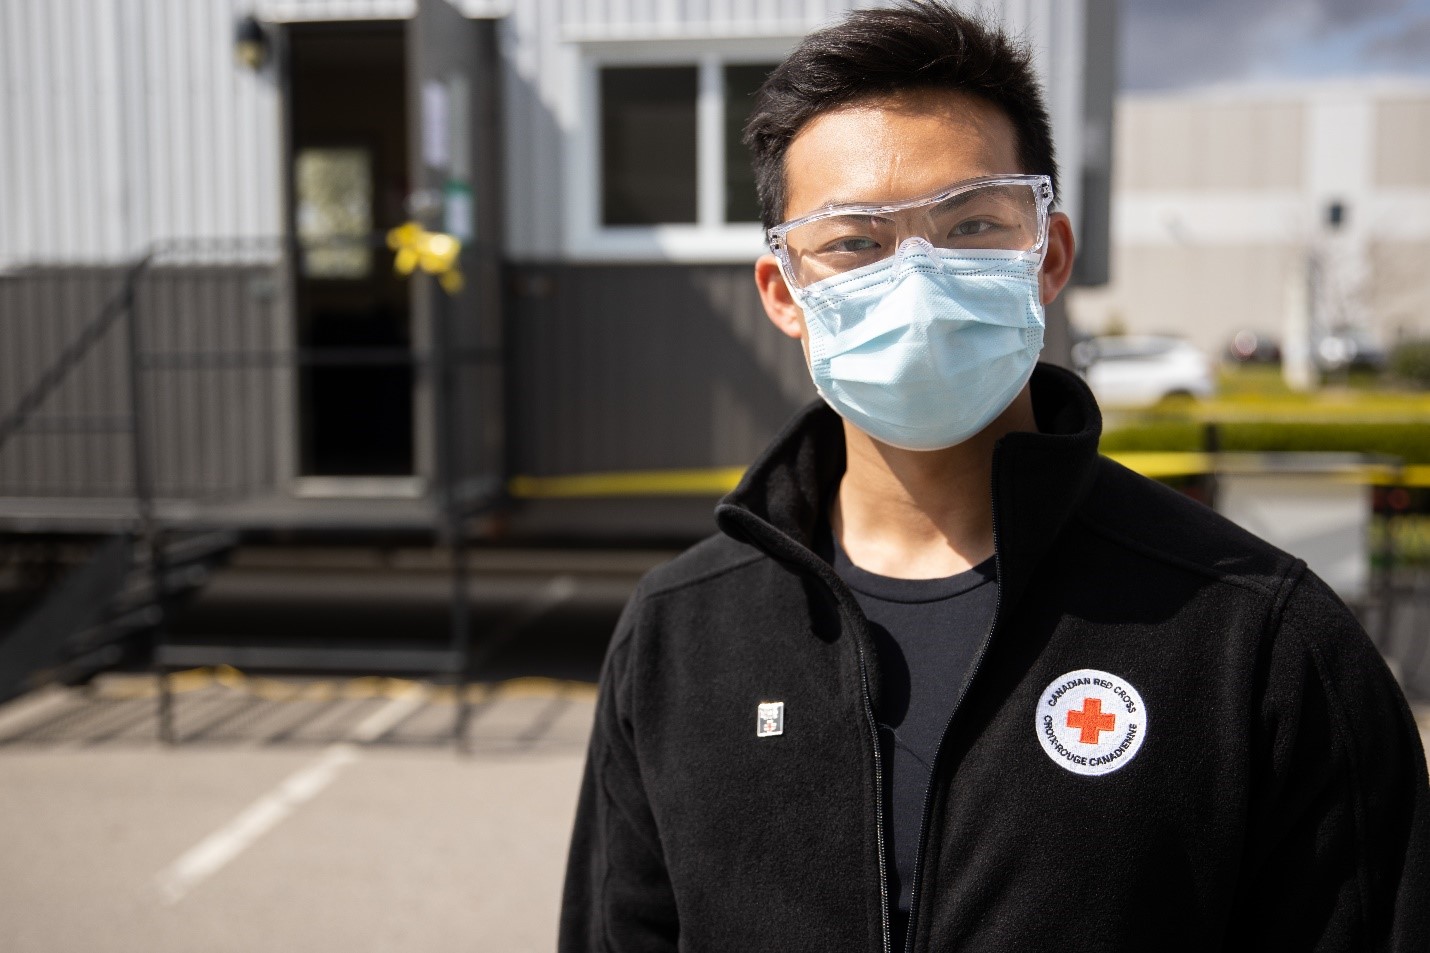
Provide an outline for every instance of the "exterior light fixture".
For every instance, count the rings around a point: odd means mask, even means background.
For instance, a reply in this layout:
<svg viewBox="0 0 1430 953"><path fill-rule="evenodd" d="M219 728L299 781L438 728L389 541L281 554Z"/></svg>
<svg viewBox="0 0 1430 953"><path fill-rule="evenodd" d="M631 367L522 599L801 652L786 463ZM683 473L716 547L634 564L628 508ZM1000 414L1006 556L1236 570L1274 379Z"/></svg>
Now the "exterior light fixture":
<svg viewBox="0 0 1430 953"><path fill-rule="evenodd" d="M239 64L251 70L257 71L261 69L267 60L269 52L269 43L267 35L261 23L250 13L238 21L235 31L235 55Z"/></svg>
<svg viewBox="0 0 1430 953"><path fill-rule="evenodd" d="M1348 208L1346 203L1340 200L1333 200L1326 205L1325 212L1326 223L1330 230L1338 231L1345 225L1348 217Z"/></svg>

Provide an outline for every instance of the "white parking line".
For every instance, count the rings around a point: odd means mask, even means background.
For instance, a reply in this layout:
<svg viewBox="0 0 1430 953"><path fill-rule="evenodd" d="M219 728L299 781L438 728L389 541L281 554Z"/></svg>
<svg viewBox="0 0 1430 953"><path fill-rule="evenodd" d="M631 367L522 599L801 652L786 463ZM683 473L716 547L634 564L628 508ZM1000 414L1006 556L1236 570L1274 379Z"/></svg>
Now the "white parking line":
<svg viewBox="0 0 1430 953"><path fill-rule="evenodd" d="M345 741L329 746L315 762L293 774L230 821L173 862L155 877L161 900L169 906L177 903L198 884L217 872L274 827L332 783L342 768L358 759L361 745L375 741L426 701L426 692L415 684L408 693L391 699L356 726ZM475 653L472 663L474 668L532 622L571 599L580 587L574 576L563 574L547 582L504 627L489 638L484 652Z"/></svg>
<svg viewBox="0 0 1430 953"><path fill-rule="evenodd" d="M52 685L23 696L0 707L0 736L11 734L13 729L24 729L28 722L39 721L41 716L71 703L75 693L59 686Z"/></svg>
<svg viewBox="0 0 1430 953"><path fill-rule="evenodd" d="M207 837L158 874L156 880L161 899L167 906L177 903L195 886L214 874L296 810L331 784L342 768L358 759L361 745L378 739L424 702L426 694L419 689L392 699L355 726L347 741L329 745L315 762L291 775L271 791L261 797L227 824Z"/></svg>

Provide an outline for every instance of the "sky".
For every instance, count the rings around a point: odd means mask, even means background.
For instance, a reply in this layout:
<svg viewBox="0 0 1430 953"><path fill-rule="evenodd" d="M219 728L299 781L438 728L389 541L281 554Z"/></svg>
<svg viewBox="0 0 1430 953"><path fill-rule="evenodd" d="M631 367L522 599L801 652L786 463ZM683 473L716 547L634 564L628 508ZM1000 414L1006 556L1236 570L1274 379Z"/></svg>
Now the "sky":
<svg viewBox="0 0 1430 953"><path fill-rule="evenodd" d="M1414 75L1430 79L1430 0L1120 0L1121 86L1128 90L1161 90L1250 81L1274 82L1365 75Z"/></svg>

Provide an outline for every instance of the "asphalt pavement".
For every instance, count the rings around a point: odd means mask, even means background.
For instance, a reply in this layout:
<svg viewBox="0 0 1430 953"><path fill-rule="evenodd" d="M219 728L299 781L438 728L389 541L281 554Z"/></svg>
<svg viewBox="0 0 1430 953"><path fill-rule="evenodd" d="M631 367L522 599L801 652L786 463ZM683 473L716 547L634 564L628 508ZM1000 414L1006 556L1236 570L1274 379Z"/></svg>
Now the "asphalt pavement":
<svg viewBox="0 0 1430 953"><path fill-rule="evenodd" d="M3 948L16 953L232 951L551 950L554 946L560 879L595 693L589 684L525 678L475 689L469 753L458 753L451 739L455 699L439 687L386 679L336 681L239 678L219 671L217 677L190 673L177 702L183 742L168 749L155 742L153 682L146 677L103 678L87 691L59 689L0 709L0 923Z"/></svg>
<svg viewBox="0 0 1430 953"><path fill-rule="evenodd" d="M598 668L615 618L643 566L660 556L596 565L556 558L512 572L477 572L470 587L478 681L465 687L391 675L254 673L225 668L189 670L174 676L176 745L159 744L157 682L147 673L108 674L83 687L46 689L0 707L0 948L10 953L179 953L264 950L358 953L399 950L548 951L554 948L562 871L593 709ZM447 637L449 580L443 573L261 564L226 572L174 622L173 639L281 643L287 640L428 643ZM460 691L471 706L464 746L453 742Z"/></svg>
<svg viewBox="0 0 1430 953"><path fill-rule="evenodd" d="M284 674L198 668L174 676L176 745L158 743L156 680L145 673L104 675L85 687L44 689L0 708L0 948L10 953L174 953L241 951L388 953L393 950L549 951L554 948L564 858L594 706L595 680L611 627L641 568L656 555L613 565L533 565L512 573L479 572L471 591L479 680L465 687L390 675ZM321 639L433 641L446 637L448 580L441 573L257 565L226 573L175 622L176 639ZM464 746L453 741L461 692L471 710ZM1420 709L1422 734L1430 735L1429 707Z"/></svg>

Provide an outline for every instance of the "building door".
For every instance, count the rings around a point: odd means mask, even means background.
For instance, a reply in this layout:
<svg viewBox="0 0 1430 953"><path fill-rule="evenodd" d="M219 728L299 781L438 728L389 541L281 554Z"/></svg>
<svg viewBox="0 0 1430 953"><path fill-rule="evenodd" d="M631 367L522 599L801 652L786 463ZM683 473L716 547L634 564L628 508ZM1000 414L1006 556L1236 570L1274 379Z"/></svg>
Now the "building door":
<svg viewBox="0 0 1430 953"><path fill-rule="evenodd" d="M407 217L403 206L410 191L407 46L405 21L293 23L287 29L290 232L294 240L295 322L298 348L299 474L315 484L340 492L344 486L411 489L418 471L414 421L413 312L407 283L394 274L391 255L381 237Z"/></svg>
<svg viewBox="0 0 1430 953"><path fill-rule="evenodd" d="M501 263L500 217L498 47L495 21L465 17L449 0L416 0L414 18L408 22L409 167L413 172L409 211L427 227L453 235L463 243L458 265L464 277L460 290L443 291L428 277L410 282L417 349L434 355L430 374L417 392L417 419L432 423L418 430L417 451L420 470L438 478L459 509L476 507L500 494L505 455L500 277Z"/></svg>

